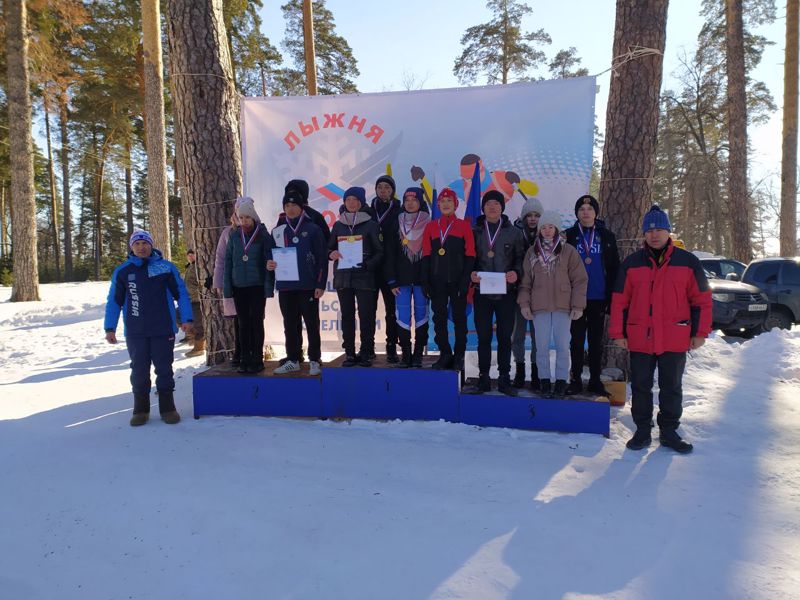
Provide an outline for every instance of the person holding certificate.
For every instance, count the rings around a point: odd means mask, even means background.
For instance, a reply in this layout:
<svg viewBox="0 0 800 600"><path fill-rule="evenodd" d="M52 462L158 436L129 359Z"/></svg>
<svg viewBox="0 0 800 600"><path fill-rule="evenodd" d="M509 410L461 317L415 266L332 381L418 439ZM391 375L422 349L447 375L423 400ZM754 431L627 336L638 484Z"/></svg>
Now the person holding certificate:
<svg viewBox="0 0 800 600"><path fill-rule="evenodd" d="M446 187L438 194L437 203L441 216L427 225L423 235L423 249L422 276L431 300L436 343L440 352L440 358L431 366L436 370L449 369L463 370L467 331L466 308L470 277L475 258L474 237L468 223L454 214L459 203L455 191ZM448 332L448 308L454 325L455 343L451 348Z"/></svg>
<svg viewBox="0 0 800 600"><path fill-rule="evenodd" d="M526 319L534 321L536 348L536 360L542 394L548 397L556 396L562 397L566 394L570 362L570 321L580 318L586 305L588 276L577 250L572 246L562 242L559 233L561 220L558 214L552 211L545 211L539 221L537 239L527 252L523 264L523 275L517 297L521 312ZM556 350L555 387L551 383L550 350L551 337L555 343Z"/></svg>
<svg viewBox="0 0 800 600"><path fill-rule="evenodd" d="M321 374L321 347L319 313L319 299L325 291L328 273L328 261L324 233L305 212L303 196L296 190L288 188L283 197L284 214L272 232L273 243L272 259L267 262L267 269L275 273L275 287L278 292L279 304L283 318L287 360L274 370L274 374L280 375L299 371L302 348L302 322L305 322L308 339L309 375L316 376Z"/></svg>
<svg viewBox="0 0 800 600"><path fill-rule="evenodd" d="M345 359L342 366L351 367L358 365L365 367L371 367L374 348L376 306L376 272L382 263L383 251L378 225L372 218L366 203L366 193L363 187L351 187L344 192L343 199L344 208L332 228L328 248L328 258L334 261L334 287L338 293L341 315L341 324ZM355 323L356 305L357 305L361 338L360 353L355 353Z"/></svg>
<svg viewBox="0 0 800 600"><path fill-rule="evenodd" d="M384 264L387 281L396 297L396 312L400 345L402 353L399 366L405 368L412 367L421 368L423 354L428 338L428 300L425 293L421 267L423 255L423 237L425 229L430 220L427 204L424 199L422 187L410 187L403 193L403 209L396 224L397 232L384 240L386 252ZM412 313L415 329L413 354L412 354L411 331Z"/></svg>
<svg viewBox="0 0 800 600"><path fill-rule="evenodd" d="M477 287L473 300L474 317L478 338L478 357L479 367L478 390L482 392L491 391L490 371L492 354L493 322L496 322L498 379L498 391L508 395L516 395L517 391L512 385L510 377L511 337L513 332L517 285L522 275L522 263L525 253L525 243L523 234L504 213L506 199L498 190L490 190L482 196L482 216L477 218L473 231L476 254L475 265L471 275L471 282Z"/></svg>
<svg viewBox="0 0 800 600"><path fill-rule="evenodd" d="M233 298L237 315L241 348L241 361L237 370L241 373L258 373L264 369L263 355L265 300L273 295L273 277L267 273L266 264L270 257L270 250L273 244L272 239L255 210L254 201L250 198L241 198L237 203L236 212L239 224L232 229L226 250L223 283L223 293L225 298Z"/></svg>

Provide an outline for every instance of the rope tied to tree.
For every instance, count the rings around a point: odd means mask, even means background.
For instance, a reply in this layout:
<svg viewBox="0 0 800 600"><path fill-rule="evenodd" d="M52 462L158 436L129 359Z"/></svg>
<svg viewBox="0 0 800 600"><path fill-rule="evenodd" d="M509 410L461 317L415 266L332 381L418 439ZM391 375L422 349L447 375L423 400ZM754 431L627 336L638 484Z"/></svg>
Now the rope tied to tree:
<svg viewBox="0 0 800 600"><path fill-rule="evenodd" d="M656 55L663 56L663 52L657 49L635 45L634 46L630 46L627 52L613 58L611 66L607 69L596 74L595 76L601 75L609 71L613 71L614 76L619 76L618 69L627 63L642 57L647 56Z"/></svg>

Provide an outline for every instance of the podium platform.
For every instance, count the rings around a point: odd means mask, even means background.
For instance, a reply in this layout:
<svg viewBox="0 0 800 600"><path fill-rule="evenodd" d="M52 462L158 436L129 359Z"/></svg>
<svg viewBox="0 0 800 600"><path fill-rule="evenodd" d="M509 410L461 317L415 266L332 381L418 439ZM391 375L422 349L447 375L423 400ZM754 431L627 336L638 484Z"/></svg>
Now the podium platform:
<svg viewBox="0 0 800 600"><path fill-rule="evenodd" d="M321 376L308 375L308 363L302 363L300 372L288 375L272 375L278 361L267 362L265 370L257 374L240 374L228 365L215 366L193 376L194 418L213 415L329 418L333 419L418 420L441 420L480 426L609 435L610 405L606 397L572 396L562 399L544 398L525 388L515 398L495 391L481 394L466 393L461 384L461 373L450 370L434 370L429 367L437 357L425 357L423 369L400 368L385 361L385 355L378 355L372 367L342 367L343 356L323 365Z"/></svg>

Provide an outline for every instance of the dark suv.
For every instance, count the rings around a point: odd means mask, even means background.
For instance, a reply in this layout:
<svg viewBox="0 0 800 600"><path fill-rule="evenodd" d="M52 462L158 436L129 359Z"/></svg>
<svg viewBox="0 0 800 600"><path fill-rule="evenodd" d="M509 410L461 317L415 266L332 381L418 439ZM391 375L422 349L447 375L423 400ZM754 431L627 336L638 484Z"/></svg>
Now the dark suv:
<svg viewBox="0 0 800 600"><path fill-rule="evenodd" d="M767 330L777 327L787 330L800 321L800 257L794 258L769 258L753 260L747 267L742 277L742 281L757 286L763 290L769 299L770 309L765 326Z"/></svg>
<svg viewBox="0 0 800 600"><path fill-rule="evenodd" d="M716 278L706 270L707 277L712 294L712 328L721 330L725 335L749 338L763 331L768 314L769 300L757 287L740 282Z"/></svg>
<svg viewBox="0 0 800 600"><path fill-rule="evenodd" d="M741 280L742 274L746 268L745 264L735 260L723 257L713 256L709 257L705 256L699 256L699 259L704 269L714 277L721 279L731 279L735 281ZM736 277L727 277L732 274Z"/></svg>

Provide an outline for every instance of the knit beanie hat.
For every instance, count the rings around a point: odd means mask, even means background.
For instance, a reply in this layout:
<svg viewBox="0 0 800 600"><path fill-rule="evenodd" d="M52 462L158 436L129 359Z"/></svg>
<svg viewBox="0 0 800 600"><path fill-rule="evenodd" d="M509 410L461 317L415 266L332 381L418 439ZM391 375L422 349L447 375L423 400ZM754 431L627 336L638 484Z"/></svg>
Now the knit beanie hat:
<svg viewBox="0 0 800 600"><path fill-rule="evenodd" d="M362 187L349 187L344 193L342 197L344 201L348 196L354 196L358 198L360 202L362 207L366 206L366 190Z"/></svg>
<svg viewBox="0 0 800 600"><path fill-rule="evenodd" d="M253 198L248 197L242 197L237 200L237 204L236 213L239 218L246 216L252 218L255 222L260 222L260 219L256 211Z"/></svg>
<svg viewBox="0 0 800 600"><path fill-rule="evenodd" d="M391 198L394 198L396 194L396 185L394 180L392 176L386 175L381 175L376 181L376 194L377 192L377 188L378 184L383 183L387 183L391 186L392 190Z"/></svg>
<svg viewBox="0 0 800 600"><path fill-rule="evenodd" d="M285 187L285 192L289 192L291 190L295 190L300 194L302 202L300 203L305 206L308 202L309 194L309 186L308 182L302 179L293 179L288 182Z"/></svg>
<svg viewBox="0 0 800 600"><path fill-rule="evenodd" d="M574 211L577 218L579 209L585 204L590 204L595 212L595 217L599 216L600 208L599 203L595 197L591 195L587 194L582 196L578 198L576 202Z"/></svg>
<svg viewBox="0 0 800 600"><path fill-rule="evenodd" d="M152 246L154 246L154 242L152 237L150 233L144 230L138 229L132 233L129 242L129 246L132 250L134 242L139 241L144 241L148 243Z"/></svg>
<svg viewBox="0 0 800 600"><path fill-rule="evenodd" d="M302 207L306 204L300 191L295 188L291 188L287 187L287 189L283 197L282 202L284 206L289 203L293 203L298 205Z"/></svg>
<svg viewBox="0 0 800 600"><path fill-rule="evenodd" d="M500 203L502 213L505 209L505 199L502 193L496 190L489 190L483 195L481 203L481 211L484 212L485 206L488 201L494 200Z"/></svg>
<svg viewBox="0 0 800 600"><path fill-rule="evenodd" d="M524 204L520 213L520 219L525 219L528 215L532 213L536 213L541 216L543 214L544 210L540 201L536 198L528 198Z"/></svg>
<svg viewBox="0 0 800 600"><path fill-rule="evenodd" d="M437 203L443 198L448 198L452 200L454 204L454 208L457 208L459 203L458 198L454 190L450 189L452 188L445 187L438 193Z"/></svg>
<svg viewBox="0 0 800 600"><path fill-rule="evenodd" d="M549 225L553 225L560 232L562 228L561 223L562 219L557 212L550 210L543 212L539 220L538 227L540 232L544 226Z"/></svg>
<svg viewBox="0 0 800 600"><path fill-rule="evenodd" d="M424 198L424 193L422 188L416 187L409 187L404 191L402 200L404 206L405 199L407 195L411 194L415 196L419 203L419 210L428 213L429 211L428 205Z"/></svg>
<svg viewBox="0 0 800 600"><path fill-rule="evenodd" d="M657 205L653 205L644 217L642 225L642 232L645 233L652 229L663 229L671 232L671 226L668 215Z"/></svg>

